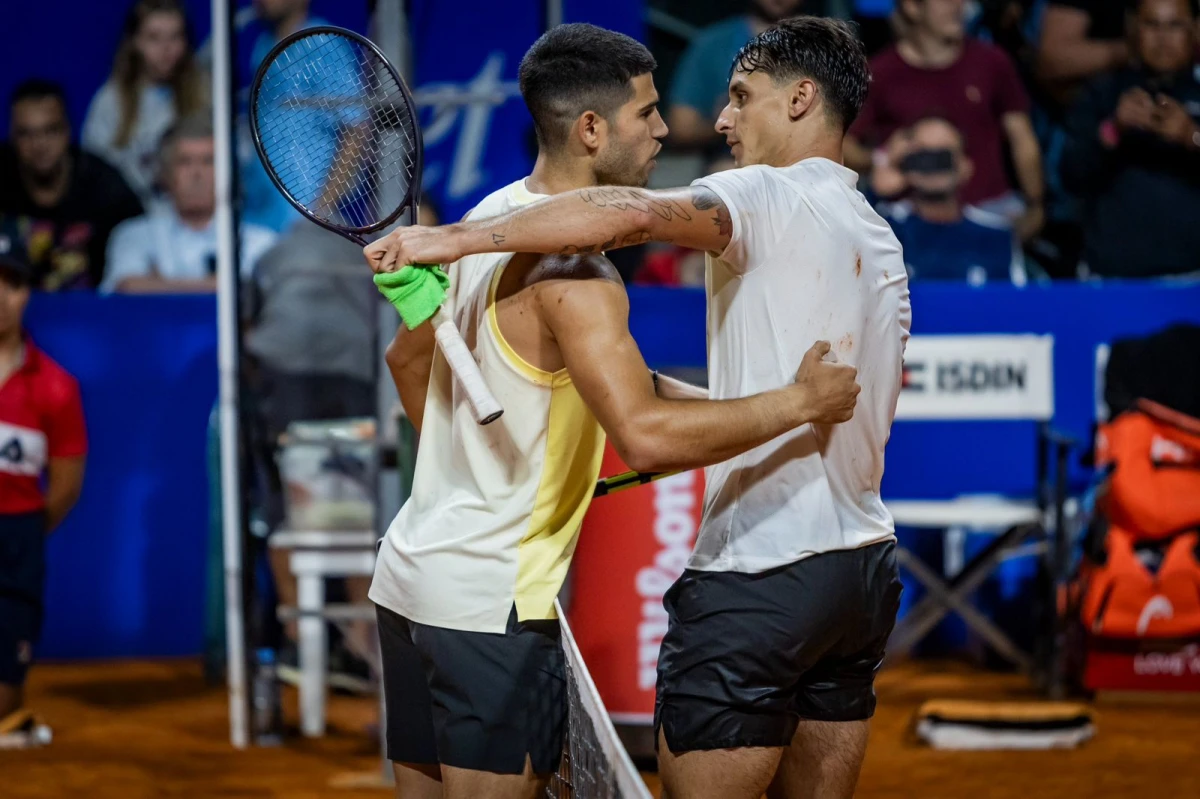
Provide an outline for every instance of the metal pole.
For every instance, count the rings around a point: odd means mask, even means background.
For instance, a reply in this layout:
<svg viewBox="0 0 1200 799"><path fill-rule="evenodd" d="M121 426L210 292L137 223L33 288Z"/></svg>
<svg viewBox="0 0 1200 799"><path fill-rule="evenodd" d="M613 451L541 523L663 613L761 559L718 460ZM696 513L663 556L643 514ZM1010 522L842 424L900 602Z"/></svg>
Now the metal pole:
<svg viewBox="0 0 1200 799"><path fill-rule="evenodd" d="M383 452L385 433L391 427L387 415L399 399L388 369L383 365L386 348L395 335L399 322L397 315L376 297L374 325L377 371L376 469L375 473L376 495L375 520L377 537L383 538L402 501L398 493L399 480L397 471L383 468ZM414 76L410 37L404 0L377 0L373 21L374 39L384 53L397 67L411 86ZM394 773L387 755L387 702L382 678L378 684L380 752L379 780L385 786L394 786ZM407 211L400 220L400 224L411 224L416 221Z"/></svg>
<svg viewBox="0 0 1200 799"><path fill-rule="evenodd" d="M546 0L545 7L546 29L548 30L556 26L563 24L564 20L563 0Z"/></svg>
<svg viewBox="0 0 1200 799"><path fill-rule="evenodd" d="M231 745L240 749L249 745L245 622L243 601L242 528L239 434L239 411L237 243L233 203L235 179L234 162L232 23L230 0L212 0L212 90L214 127L218 298L220 448L226 615L227 672Z"/></svg>

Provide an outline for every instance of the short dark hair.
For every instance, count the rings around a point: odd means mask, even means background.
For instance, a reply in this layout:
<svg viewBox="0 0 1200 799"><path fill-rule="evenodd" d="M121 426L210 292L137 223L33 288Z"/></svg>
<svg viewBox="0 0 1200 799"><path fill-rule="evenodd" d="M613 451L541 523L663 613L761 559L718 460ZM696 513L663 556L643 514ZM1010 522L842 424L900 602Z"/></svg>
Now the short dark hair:
<svg viewBox="0 0 1200 799"><path fill-rule="evenodd" d="M803 78L811 79L818 86L827 109L841 124L844 132L855 121L865 101L870 81L868 61L853 24L840 20L804 15L781 21L752 39L740 49L733 62L731 73L739 68L746 72L763 71L777 83Z"/></svg>
<svg viewBox="0 0 1200 799"><path fill-rule="evenodd" d="M538 39L523 57L519 70L520 91L532 116L539 146L553 150L565 143L570 126L584 111L591 110L606 118L632 97L633 91L630 82L635 77L652 72L657 66L655 59L645 46L628 36L585 23L557 25Z"/></svg>
<svg viewBox="0 0 1200 799"><path fill-rule="evenodd" d="M16 106L19 102L27 100L57 99L65 111L67 107L66 93L61 84L45 79L34 78L22 82L15 88L10 97L10 109Z"/></svg>

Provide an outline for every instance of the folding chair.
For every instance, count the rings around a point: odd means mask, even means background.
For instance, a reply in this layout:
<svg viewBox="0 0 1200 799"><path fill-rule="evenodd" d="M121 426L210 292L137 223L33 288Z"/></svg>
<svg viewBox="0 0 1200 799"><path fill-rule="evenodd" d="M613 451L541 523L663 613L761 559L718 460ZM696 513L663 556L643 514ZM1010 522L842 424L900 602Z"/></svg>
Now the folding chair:
<svg viewBox="0 0 1200 799"><path fill-rule="evenodd" d="M907 655L949 612L954 612L1001 655L1026 673L1036 673L1035 657L1024 651L970 602L970 596L1004 560L1036 552L1041 555L1050 576L1047 607L1055 607L1056 586L1067 558L1066 535L1068 454L1073 442L1050 427L1054 412L1052 336L942 336L912 337L905 357L905 387L897 407L896 419L949 421L1026 420L1037 425L1036 484L1028 497L962 496L947 500L887 500L897 527L944 529L957 526L1003 531L948 579L936 573L911 551L898 547L898 562L928 591L898 623L889 644L889 659ZM1058 671L1052 662L1043 665L1049 674ZM1049 628L1044 632L1052 642L1056 632Z"/></svg>

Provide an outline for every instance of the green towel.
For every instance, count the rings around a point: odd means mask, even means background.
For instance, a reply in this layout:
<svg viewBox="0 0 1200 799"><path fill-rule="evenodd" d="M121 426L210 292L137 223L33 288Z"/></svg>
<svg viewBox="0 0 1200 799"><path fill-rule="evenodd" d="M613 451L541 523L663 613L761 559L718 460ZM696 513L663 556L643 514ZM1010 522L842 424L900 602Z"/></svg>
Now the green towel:
<svg viewBox="0 0 1200 799"><path fill-rule="evenodd" d="M439 265L409 265L395 272L378 273L374 275L374 281L381 294L396 308L405 324L411 331L432 317L445 300L450 280Z"/></svg>

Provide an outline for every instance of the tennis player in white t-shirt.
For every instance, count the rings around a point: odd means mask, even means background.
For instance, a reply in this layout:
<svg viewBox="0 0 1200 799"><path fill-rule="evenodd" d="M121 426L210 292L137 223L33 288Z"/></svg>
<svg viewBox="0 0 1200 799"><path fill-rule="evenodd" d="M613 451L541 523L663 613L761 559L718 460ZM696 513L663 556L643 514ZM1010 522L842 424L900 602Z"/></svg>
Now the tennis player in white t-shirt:
<svg viewBox="0 0 1200 799"><path fill-rule="evenodd" d="M381 547L370 595L378 610L387 712L386 738L400 796L406 799L531 799L559 762L566 716L564 665L554 607L594 488L606 435L633 468L662 471L717 464L809 422L841 422L851 417L858 392L853 366L823 361L828 343L798 350L790 379L761 394L722 401L708 401L703 390L651 374L628 331L628 298L614 267L597 251L561 256L489 251L450 264L452 311L486 379L506 411L500 421L480 427L434 346L429 324L398 333L387 358L406 410L421 434L412 494L393 522ZM500 215L559 193L600 183L644 186L667 130L658 113L651 54L631 38L586 24L556 26L529 49L519 70L522 93L538 129L539 155L532 174L493 193L468 215L468 221ZM380 269L387 244L366 247L367 260Z"/></svg>
<svg viewBox="0 0 1200 799"><path fill-rule="evenodd" d="M838 426L805 425L707 470L704 518L689 568L664 599L671 623L660 654L656 720L661 774L673 798L850 797L857 781L875 705L873 682L895 619L901 590L895 561L893 520L879 496L885 449L901 383L902 358L912 318L901 248L889 227L856 189L857 175L842 164L842 136L860 110L870 81L866 59L852 28L839 21L805 16L784 21L751 40L737 56L717 130L725 135L739 168L700 179L688 188L661 191L616 187L585 188L495 218L440 228L404 228L388 238L386 264L450 262L469 254L505 250L546 253L595 252L651 238L707 251L709 388L712 399L742 397L788 384L803 353L817 340L829 340L840 360L856 367L862 391L853 419Z"/></svg>

